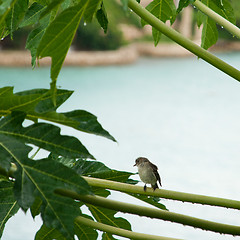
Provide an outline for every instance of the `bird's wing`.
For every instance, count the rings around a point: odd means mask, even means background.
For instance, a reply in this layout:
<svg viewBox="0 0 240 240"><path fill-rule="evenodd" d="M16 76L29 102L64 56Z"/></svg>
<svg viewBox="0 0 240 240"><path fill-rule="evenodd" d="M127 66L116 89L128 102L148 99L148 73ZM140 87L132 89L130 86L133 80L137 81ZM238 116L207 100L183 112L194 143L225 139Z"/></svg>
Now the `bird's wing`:
<svg viewBox="0 0 240 240"><path fill-rule="evenodd" d="M157 170L158 170L157 166L151 163L151 165L153 169L154 175L156 176L157 180L158 181L159 181L160 186L162 186L161 183L161 179L159 174Z"/></svg>

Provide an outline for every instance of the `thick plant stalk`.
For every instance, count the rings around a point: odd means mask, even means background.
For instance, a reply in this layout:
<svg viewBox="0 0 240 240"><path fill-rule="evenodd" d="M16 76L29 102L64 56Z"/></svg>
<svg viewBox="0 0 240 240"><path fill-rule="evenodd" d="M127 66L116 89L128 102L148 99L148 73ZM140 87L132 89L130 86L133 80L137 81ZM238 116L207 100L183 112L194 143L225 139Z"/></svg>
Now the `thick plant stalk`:
<svg viewBox="0 0 240 240"><path fill-rule="evenodd" d="M240 38L240 30L237 26L233 24L217 13L215 12L204 4L198 0L197 0L191 5L193 5L199 9L202 12L211 18L221 26L223 27L232 34L232 35L237 37Z"/></svg>
<svg viewBox="0 0 240 240"><path fill-rule="evenodd" d="M128 193L132 193L144 195L154 196L167 199L176 200L180 201L185 202L197 203L205 205L217 206L222 207L236 209L240 210L240 201L209 196L193 194L174 191L161 189L156 189L154 192L151 188L147 188L147 189L146 193L141 186L137 186L129 184L112 181L103 179L99 179L90 177L84 177L84 178L88 183L90 186L105 188L122 192Z"/></svg>
<svg viewBox="0 0 240 240"><path fill-rule="evenodd" d="M143 187L129 184L102 179L90 177L81 176L86 180L90 186L103 188L128 193L138 194L145 195L154 196L167 199L175 200L185 202L196 203L204 205L216 206L235 209L240 210L240 201L222 198L208 196L181 192L174 191L162 189L157 189L154 191L148 187L146 193L143 189ZM12 164L8 173L0 167L0 174L7 176L14 177L14 173L17 169L15 164Z"/></svg>
<svg viewBox="0 0 240 240"><path fill-rule="evenodd" d="M136 0L129 0L128 3L129 8L131 9L139 16L152 26L172 40L191 52L200 58L201 58L215 67L237 80L240 81L240 71L225 62L217 57L206 50L202 48L170 27L165 24L140 5Z"/></svg>
<svg viewBox="0 0 240 240"><path fill-rule="evenodd" d="M180 239L165 237L147 234L139 233L123 229L115 227L105 224L88 219L80 216L75 219L75 222L91 227L95 229L101 230L101 231L110 233L116 235L124 237L131 239L144 240L178 240Z"/></svg>
<svg viewBox="0 0 240 240"><path fill-rule="evenodd" d="M177 223L202 229L224 234L230 234L236 236L240 236L240 226L237 226L219 223L214 222L185 215L171 212L154 208L145 207L133 204L128 203L124 203L119 201L107 199L103 197L91 195L80 195L75 192L70 190L60 189L56 189L55 192L57 194L75 199L75 200L79 200L87 204L91 204L95 206L98 206L126 213L136 214L136 215L149 217Z"/></svg>

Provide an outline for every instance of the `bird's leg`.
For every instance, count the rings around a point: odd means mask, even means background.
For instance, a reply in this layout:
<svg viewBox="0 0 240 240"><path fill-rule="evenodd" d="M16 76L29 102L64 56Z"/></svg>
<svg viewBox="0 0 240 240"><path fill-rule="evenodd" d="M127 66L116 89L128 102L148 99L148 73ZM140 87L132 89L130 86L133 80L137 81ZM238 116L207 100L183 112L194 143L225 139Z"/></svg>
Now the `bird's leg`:
<svg viewBox="0 0 240 240"><path fill-rule="evenodd" d="M147 188L145 183L144 188L145 193L146 192L146 188Z"/></svg>

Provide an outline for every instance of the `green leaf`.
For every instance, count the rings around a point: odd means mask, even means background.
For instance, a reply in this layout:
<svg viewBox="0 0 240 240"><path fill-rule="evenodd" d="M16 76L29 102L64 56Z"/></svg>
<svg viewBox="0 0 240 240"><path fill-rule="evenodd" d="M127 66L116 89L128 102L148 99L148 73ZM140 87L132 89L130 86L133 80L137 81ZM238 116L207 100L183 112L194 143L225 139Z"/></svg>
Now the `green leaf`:
<svg viewBox="0 0 240 240"><path fill-rule="evenodd" d="M133 175L132 173L128 172L113 170L107 167L102 163L97 161L93 161L81 160L81 159L77 161L74 167L78 174L98 178L104 179L121 182L125 182L128 180L129 176Z"/></svg>
<svg viewBox="0 0 240 240"><path fill-rule="evenodd" d="M84 110L74 110L74 111L63 113L62 113L68 122L68 126L70 126L74 128L82 131L88 133L90 133L108 138L111 140L116 141L105 129L104 130L98 121L97 122L97 117L94 115Z"/></svg>
<svg viewBox="0 0 240 240"><path fill-rule="evenodd" d="M127 230L131 230L131 226L129 222L125 219L121 217L115 217L115 214L118 212L116 211L100 207L97 207L93 205L88 205L87 203L88 208L91 212L93 216L98 222L106 224L112 226L125 229Z"/></svg>
<svg viewBox="0 0 240 240"><path fill-rule="evenodd" d="M51 73L51 78L53 82L57 79L59 73L63 63L76 31L79 24L83 16L85 17L85 21L91 21L93 15L97 9L99 4L100 0L96 1L97 0L83 0L77 5L69 8L65 10L56 17L54 21L50 24L45 33L39 45L37 52L37 56L40 58L46 57L48 56L52 58Z"/></svg>
<svg viewBox="0 0 240 240"><path fill-rule="evenodd" d="M15 214L16 214L19 209L19 207L14 197L13 192L13 183L8 181L0 181L0 238L1 238L4 228L5 225L9 218L10 218Z"/></svg>
<svg viewBox="0 0 240 240"><path fill-rule="evenodd" d="M60 7L58 6L65 0L52 0L51 2L43 12L42 11L41 18L45 16L50 13L53 9Z"/></svg>
<svg viewBox="0 0 240 240"><path fill-rule="evenodd" d="M53 240L51 239L60 240L67 240L58 230L49 228L47 227L43 224L37 233L36 232L35 239L33 240Z"/></svg>
<svg viewBox="0 0 240 240"><path fill-rule="evenodd" d="M118 240L115 238L110 234L105 232L105 233L102 234L102 240Z"/></svg>
<svg viewBox="0 0 240 240"><path fill-rule="evenodd" d="M169 19L172 25L175 20L176 16L176 8L174 3L173 0L153 0L146 8L146 9L163 22L165 22ZM159 42L161 34L159 31L154 28L152 28L152 33L154 41L155 47ZM143 26L147 24L144 20L142 20L142 24Z"/></svg>
<svg viewBox="0 0 240 240"><path fill-rule="evenodd" d="M42 6L42 5L35 2L30 6L30 7L26 13L23 20L20 25L19 27L23 27L35 24L37 23L39 19L41 14L46 7Z"/></svg>
<svg viewBox="0 0 240 240"><path fill-rule="evenodd" d="M4 21L6 17L11 10L11 8L15 3L18 0L5 0L0 2L0 18L1 34L2 32L1 36L2 38L4 34L3 33L5 30L5 23Z"/></svg>
<svg viewBox="0 0 240 240"><path fill-rule="evenodd" d="M216 43L218 39L218 33L216 25L216 23L209 17L198 11L197 20L198 25L199 27L202 23L203 25L202 35L201 42L201 46L206 49L207 49ZM202 4L203 3L217 13L231 22L235 24L236 20L234 16L234 12L229 1L227 0L221 0L223 1L218 0L214 0L210 1L206 0L202 0Z"/></svg>
<svg viewBox="0 0 240 240"><path fill-rule="evenodd" d="M21 126L25 118L25 113L21 112L13 112L12 114L4 118L0 122L0 134L3 134L7 136L11 136L25 143L30 143L49 151L60 155L75 158L81 157L88 158L94 158L81 143L79 140L73 137L60 135L60 128L49 124L43 123L38 123L31 125L25 128Z"/></svg>
<svg viewBox="0 0 240 240"><path fill-rule="evenodd" d="M6 23L8 31L12 34L11 35L13 34L13 30L14 32L18 27L22 19L23 19L28 8L28 5L29 1L27 0L17 0L13 6L12 6L10 11L6 17Z"/></svg>
<svg viewBox="0 0 240 240"><path fill-rule="evenodd" d="M50 17L45 17L45 18L41 20L38 26L29 33L26 44L26 49L30 50L32 58L32 59L31 63L33 68L36 66L37 50L37 49L42 38L50 21Z"/></svg>
<svg viewBox="0 0 240 240"><path fill-rule="evenodd" d="M102 128L101 124L97 121L97 117L90 113L83 110L77 110L65 113L58 113L54 111L64 102L72 95L72 91L58 89L56 94L56 106L53 105L52 101L52 97L48 89L36 89L17 93L13 94L13 87L5 87L0 89L0 116L8 115L13 111L22 111L27 114L27 118L37 122L39 118L45 120L58 123L67 126L71 127L84 132L93 134L105 137L114 141L116 141L107 131ZM34 111L37 110L38 112Z"/></svg>
<svg viewBox="0 0 240 240"><path fill-rule="evenodd" d="M15 191L16 196L29 195L35 195L40 196L43 202L41 209L41 215L45 225L49 228L54 228L58 230L68 239L72 239L74 232L74 220L80 213L77 203L71 199L56 195L54 192L57 189L66 189L75 191L80 194L90 194L90 189L86 181L77 174L74 171L55 161L45 160L40 160L36 161L24 161L24 165L22 165L22 171L20 170L16 173L17 181L21 180L21 182L29 179L35 188L33 192L30 187L30 191L21 191L17 185Z"/></svg>
<svg viewBox="0 0 240 240"><path fill-rule="evenodd" d="M217 29L216 24L212 19L206 16L204 16L203 28L202 30L201 43L201 47L204 47L202 48L207 49L216 43L218 39L218 33Z"/></svg>
<svg viewBox="0 0 240 240"><path fill-rule="evenodd" d="M159 204L160 198L156 197L149 196L137 194L128 194L130 195L149 204L151 204L151 205L161 209L164 210L168 210L165 205L164 205L160 203Z"/></svg>
<svg viewBox="0 0 240 240"><path fill-rule="evenodd" d="M17 166L17 170L14 175L15 178L14 191L15 196L20 207L25 211L34 204L36 197L41 198L42 202L41 211L41 215L45 225L49 228L55 228L61 232L67 239L72 239L74 232L74 220L80 213L78 205L74 200L60 196L55 194L55 190L60 189L65 189L72 190L80 194L87 194L91 193L90 188L85 180L73 170L55 161L43 160L34 161L28 159L28 155L31 148L13 138L0 134L0 163L1 167L4 162L14 162Z"/></svg>
<svg viewBox="0 0 240 240"><path fill-rule="evenodd" d="M85 226L87 225L82 225L76 222L75 223L75 232L79 240L96 240L98 236L98 234L96 230L91 227ZM89 216L84 214L81 216L83 216L89 219L94 220Z"/></svg>
<svg viewBox="0 0 240 240"><path fill-rule="evenodd" d="M195 0L180 0L178 5L177 12L178 13L180 13L181 12L183 8L185 8L189 5L195 2Z"/></svg>
<svg viewBox="0 0 240 240"><path fill-rule="evenodd" d="M36 120L37 116L40 114L35 113L35 107L43 100L46 104L44 108L45 109L41 109L41 103L39 108L37 108L37 110L42 111L48 111L52 110L51 97L48 89L35 89L27 91L21 92L20 92L13 94L13 87L3 87L5 88L0 88L0 115L2 116L7 115L13 111L21 111L25 112L30 115ZM72 93L72 91L58 89L57 94L57 105L55 109L58 107L70 97Z"/></svg>
<svg viewBox="0 0 240 240"><path fill-rule="evenodd" d="M104 6L102 2L101 7L98 11L97 10L96 17L101 27L103 28L105 34L107 32L108 26L108 20L106 11Z"/></svg>
<svg viewBox="0 0 240 240"><path fill-rule="evenodd" d="M40 197L36 197L33 203L30 208L31 214L34 219L38 214L39 216L41 208L42 202L42 201Z"/></svg>

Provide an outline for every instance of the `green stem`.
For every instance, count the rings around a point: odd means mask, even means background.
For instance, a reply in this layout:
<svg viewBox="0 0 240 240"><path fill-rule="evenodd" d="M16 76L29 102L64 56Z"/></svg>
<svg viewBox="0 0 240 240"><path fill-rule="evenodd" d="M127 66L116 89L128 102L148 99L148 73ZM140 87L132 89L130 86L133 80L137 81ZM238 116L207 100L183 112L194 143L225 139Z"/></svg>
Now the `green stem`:
<svg viewBox="0 0 240 240"><path fill-rule="evenodd" d="M134 232L127 230L115 227L105 224L88 219L80 216L76 218L75 221L78 224L83 224L85 225L93 228L96 229L116 235L124 237L131 239L148 240L176 240L178 239L153 235L140 233Z"/></svg>
<svg viewBox="0 0 240 240"><path fill-rule="evenodd" d="M174 191L161 189L156 189L154 192L151 188L147 188L147 189L146 193L143 189L143 187L112 181L103 179L99 179L90 177L83 177L88 183L90 185L96 187L105 188L122 192L129 193L139 194L143 195L154 196L162 198L180 201L185 202L197 203L205 205L217 206L222 207L236 209L240 210L240 201L209 196L193 194Z"/></svg>
<svg viewBox="0 0 240 240"><path fill-rule="evenodd" d="M211 18L221 26L222 26L231 33L235 36L239 38L240 38L240 30L237 26L233 24L217 13L204 4L198 0L197 0L192 4L195 6L202 12Z"/></svg>
<svg viewBox="0 0 240 240"><path fill-rule="evenodd" d="M240 235L240 227L226 224L218 223L181 214L171 212L154 208L151 208L137 205L128 203L124 203L119 201L107 199L103 197L90 195L80 195L73 191L64 189L59 189L55 190L56 195L57 194L75 199L91 205L102 207L109 209L126 213L136 214L136 215L149 217L182 224L190 226L204 230L207 230L219 233L235 235Z"/></svg>
<svg viewBox="0 0 240 240"><path fill-rule="evenodd" d="M90 177L83 176L90 186L114 190L127 193L139 194L143 195L154 196L162 198L180 201L185 202L197 203L205 205L216 206L235 209L240 210L240 201L222 198L188 193L173 191L172 190L156 189L154 192L151 188L147 188L146 193L143 189L143 187L124 183L118 182L102 179ZM7 176L14 177L14 173L17 169L15 164L12 164L8 173L0 167L0 174Z"/></svg>
<svg viewBox="0 0 240 240"><path fill-rule="evenodd" d="M174 41L194 54L200 58L201 58L225 73L239 81L240 81L240 71L225 62L199 46L170 27L165 24L160 20L153 15L139 4L138 4L136 0L129 0L128 5L134 12L152 26Z"/></svg>

